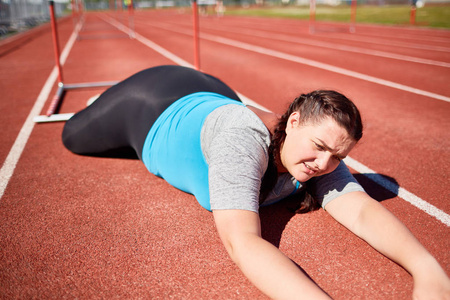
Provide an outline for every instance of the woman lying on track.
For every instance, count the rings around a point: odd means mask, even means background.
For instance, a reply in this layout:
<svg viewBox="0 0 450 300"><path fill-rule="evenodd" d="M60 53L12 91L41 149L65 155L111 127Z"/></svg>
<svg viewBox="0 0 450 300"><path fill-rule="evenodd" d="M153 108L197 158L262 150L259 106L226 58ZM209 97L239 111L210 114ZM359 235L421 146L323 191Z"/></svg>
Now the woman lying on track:
<svg viewBox="0 0 450 300"><path fill-rule="evenodd" d="M438 299L449 297L450 285L448 277L438 263L401 223L379 203L368 196L352 176L342 161L362 136L361 116L354 104L344 96L334 91L317 91L298 97L281 118L275 115L241 103L238 96L231 89L218 79L191 69L177 66L163 66L148 69L136 74L104 92L94 103L75 115L66 123L63 133L63 144L74 153L100 155L116 149L132 147L150 172L161 177L177 188L192 194L205 209L212 210L219 235L230 256L248 278L263 292L273 298L296 299L324 299L329 297L276 247L261 238L258 206L269 204L293 194L298 194L303 212L322 207L339 222L382 253L405 268L414 278L414 296L418 299Z"/></svg>

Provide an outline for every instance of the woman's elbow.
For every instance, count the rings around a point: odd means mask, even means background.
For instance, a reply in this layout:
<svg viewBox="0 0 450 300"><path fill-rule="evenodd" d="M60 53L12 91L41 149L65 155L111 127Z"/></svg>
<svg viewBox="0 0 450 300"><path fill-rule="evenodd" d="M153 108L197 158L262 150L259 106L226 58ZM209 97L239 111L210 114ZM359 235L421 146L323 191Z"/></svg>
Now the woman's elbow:
<svg viewBox="0 0 450 300"><path fill-rule="evenodd" d="M264 245L268 243L260 236L256 234L250 233L243 233L225 240L223 243L231 259L238 267L242 269L245 264L250 260L253 260L257 254L260 253L260 250L265 248Z"/></svg>

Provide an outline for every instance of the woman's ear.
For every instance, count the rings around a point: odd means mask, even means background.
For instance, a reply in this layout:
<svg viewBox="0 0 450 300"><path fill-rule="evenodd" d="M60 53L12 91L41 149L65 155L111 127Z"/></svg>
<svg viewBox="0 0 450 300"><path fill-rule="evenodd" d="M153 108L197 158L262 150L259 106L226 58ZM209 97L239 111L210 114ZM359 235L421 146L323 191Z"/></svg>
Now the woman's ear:
<svg viewBox="0 0 450 300"><path fill-rule="evenodd" d="M285 131L287 135L288 133L291 129L295 128L299 125L300 121L300 116L299 112L293 112L289 117L286 125L286 129Z"/></svg>

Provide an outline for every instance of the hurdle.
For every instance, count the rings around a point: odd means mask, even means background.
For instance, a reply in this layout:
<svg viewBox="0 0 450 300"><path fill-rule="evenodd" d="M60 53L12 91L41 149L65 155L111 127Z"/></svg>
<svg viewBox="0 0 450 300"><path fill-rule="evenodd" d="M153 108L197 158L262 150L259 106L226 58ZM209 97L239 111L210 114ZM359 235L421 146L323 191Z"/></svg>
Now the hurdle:
<svg viewBox="0 0 450 300"><path fill-rule="evenodd" d="M126 3L128 7L129 19L129 26L130 30L129 35L130 38L135 38L135 36L134 31L135 33L134 26L134 13L133 0L125 0L125 4Z"/></svg>
<svg viewBox="0 0 450 300"><path fill-rule="evenodd" d="M352 0L351 3L351 13L350 30L349 28L350 33L355 33L356 31L356 14L357 4L357 0Z"/></svg>
<svg viewBox="0 0 450 300"><path fill-rule="evenodd" d="M54 96L46 113L46 115L42 115L34 117L34 122L38 123L51 122L65 121L69 119L74 113L62 114L57 114L57 110L58 110L61 104L64 97L66 91L71 90L89 88L106 87L115 85L119 81L100 82L80 83L68 84L64 83L63 72L62 67L60 61L60 51L58 33L56 20L55 16L54 5L54 0L50 0L49 4L51 23L54 54L58 77L58 87L57 91Z"/></svg>
<svg viewBox="0 0 450 300"><path fill-rule="evenodd" d="M128 33L130 38L135 38L134 21L134 9L133 0L116 0L115 2L116 8L116 15L118 14L117 18L122 20L123 12L122 1L125 5L128 11L128 21L129 33ZM114 4L114 0L111 0L113 1L109 2Z"/></svg>
<svg viewBox="0 0 450 300"><path fill-rule="evenodd" d="M198 11L197 0L192 0L193 18L193 29L194 49L194 65L196 70L200 70L200 58L199 51L200 53L199 44L199 22Z"/></svg>
<svg viewBox="0 0 450 300"><path fill-rule="evenodd" d="M410 25L415 25L416 23L416 2L418 2L414 0L411 2L413 2L411 6L410 13Z"/></svg>
<svg viewBox="0 0 450 300"><path fill-rule="evenodd" d="M314 0L310 0L310 11L309 28L309 32L310 34L314 34L315 32L315 24L316 6L316 1Z"/></svg>
<svg viewBox="0 0 450 300"><path fill-rule="evenodd" d="M309 1L310 5L310 9L309 28L309 34L314 34L316 31L316 0L311 0ZM350 24L349 28L349 32L351 33L355 33L356 31L356 18L357 0L351 0Z"/></svg>
<svg viewBox="0 0 450 300"><path fill-rule="evenodd" d="M109 10L115 10L115 18L120 22L126 23L126 19L124 17L124 12L123 5L125 5L127 9L128 13L128 29L129 27L128 33L124 33L131 39L135 39L134 20L134 9L133 0L109 0ZM93 36L88 34L83 36L81 32L88 31L93 31L83 28L84 22L79 23L82 25L77 36L77 40L88 39L103 38L108 37L115 38L124 37L126 36L112 34L108 35L103 34L101 35ZM81 5L82 0L70 0L73 1L77 1L81 4L79 6L81 12L82 4Z"/></svg>

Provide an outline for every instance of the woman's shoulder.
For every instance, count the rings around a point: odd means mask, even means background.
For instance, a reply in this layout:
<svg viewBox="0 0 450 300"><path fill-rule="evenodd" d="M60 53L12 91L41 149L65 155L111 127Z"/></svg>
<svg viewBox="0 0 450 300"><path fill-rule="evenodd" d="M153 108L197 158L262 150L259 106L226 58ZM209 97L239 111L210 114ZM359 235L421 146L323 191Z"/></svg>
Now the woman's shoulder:
<svg viewBox="0 0 450 300"><path fill-rule="evenodd" d="M239 153L254 156L256 160L260 160L265 161L268 156L268 148L270 144L270 133L262 121L254 113L244 106L231 104L222 106L214 110L206 119L202 129L201 138L203 151L207 159L211 156L217 156L211 152L232 153Z"/></svg>
<svg viewBox="0 0 450 300"><path fill-rule="evenodd" d="M234 132L246 136L250 135L259 140L263 140L267 147L270 143L270 133L262 120L253 112L245 106L241 105L228 104L220 107L216 109L206 118L203 131L208 134L215 135L226 132Z"/></svg>

